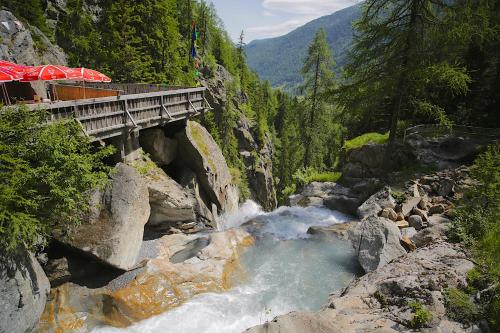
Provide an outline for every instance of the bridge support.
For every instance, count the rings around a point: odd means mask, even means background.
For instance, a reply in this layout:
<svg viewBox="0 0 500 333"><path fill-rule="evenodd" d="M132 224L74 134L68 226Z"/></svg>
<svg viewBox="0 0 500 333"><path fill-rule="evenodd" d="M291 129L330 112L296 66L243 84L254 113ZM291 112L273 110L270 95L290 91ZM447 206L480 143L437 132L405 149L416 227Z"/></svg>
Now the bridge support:
<svg viewBox="0 0 500 333"><path fill-rule="evenodd" d="M140 150L139 137L139 129L135 128L128 128L123 131L121 136L111 138L110 143L117 148L116 160L123 162L129 162L134 160L138 158Z"/></svg>

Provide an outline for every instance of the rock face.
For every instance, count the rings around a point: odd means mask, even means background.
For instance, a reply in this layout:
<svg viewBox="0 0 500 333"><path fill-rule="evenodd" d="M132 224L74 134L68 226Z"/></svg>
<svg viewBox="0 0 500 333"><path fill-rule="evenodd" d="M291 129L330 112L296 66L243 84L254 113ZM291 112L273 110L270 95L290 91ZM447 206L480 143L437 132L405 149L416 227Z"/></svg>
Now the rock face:
<svg viewBox="0 0 500 333"><path fill-rule="evenodd" d="M267 134L265 138L265 143L262 149L260 150L257 161L253 161L250 165L246 164L247 170L247 178L249 178L249 183L253 198L267 211L270 211L276 208L277 204L276 194L274 180L272 170L272 161L273 149L272 140Z"/></svg>
<svg viewBox="0 0 500 333"><path fill-rule="evenodd" d="M177 134L179 145L179 157L184 165L193 170L196 174L205 191L210 198L211 202L215 203L220 211L229 212L233 212L237 210L238 206L238 189L232 182L232 178L224 157L220 149L217 144L205 128L196 122L188 121L185 130Z"/></svg>
<svg viewBox="0 0 500 333"><path fill-rule="evenodd" d="M161 237L147 245L148 256L144 265L113 280L104 287L92 290L69 283L63 285L52 291L51 300L47 305L40 321L39 331L52 333L69 331L76 332L88 332L97 326L108 325L125 328L135 322L145 319L176 307L198 294L206 292L221 292L230 288L230 277L234 271L238 269L238 259L240 252L253 243L253 239L244 229L233 229L228 231L206 235L193 235L175 234Z"/></svg>
<svg viewBox="0 0 500 333"><path fill-rule="evenodd" d="M28 65L39 65L48 63L62 65L66 65L67 62L65 53L57 46L52 44L44 34L38 28L31 26L29 27L14 16L11 12L4 10L0 10L0 35L2 42L0 44L0 59L11 61L17 63ZM36 49L32 35L35 35L41 46L39 49Z"/></svg>
<svg viewBox="0 0 500 333"><path fill-rule="evenodd" d="M18 254L12 257L7 257L0 253L0 332L19 333L30 332L34 330L44 309L48 294L50 290L49 282L38 262L33 255L23 250Z"/></svg>
<svg viewBox="0 0 500 333"><path fill-rule="evenodd" d="M86 222L75 229L67 236L58 238L63 242L116 268L127 270L133 267L136 263L136 259L140 249L143 237L144 227L149 218L150 212L148 188L143 179L133 167L119 163L111 177L111 183L103 192L95 191L91 199L91 211L86 218Z"/></svg>
<svg viewBox="0 0 500 333"><path fill-rule="evenodd" d="M173 139L167 137L162 129L156 128L144 130L140 134L140 144L144 151L149 154L151 158L156 164L161 166L170 164L176 157L178 147L177 140Z"/></svg>
<svg viewBox="0 0 500 333"><path fill-rule="evenodd" d="M358 261L366 272L372 271L384 266L392 260L398 257L406 254L406 252L400 244L400 232L395 223L385 218L372 216L365 219L353 229L350 235L350 239L358 257Z"/></svg>
<svg viewBox="0 0 500 333"><path fill-rule="evenodd" d="M343 332L347 333L364 332L368 333L383 332L415 332L409 327L414 315L409 307L410 301L417 301L423 304L432 314L432 319L428 324L427 332L470 332L459 324L451 321L445 316L444 291L447 288L466 286L466 274L474 266L464 254L459 246L446 243L439 243L431 246L419 249L353 281L347 288L334 294L331 298L327 307L317 313L305 312L296 312L281 316L263 325L252 328L247 331L253 333L276 333L280 332L295 333L324 332Z"/></svg>
<svg viewBox="0 0 500 333"><path fill-rule="evenodd" d="M238 142L238 147L240 158L244 163L251 193L251 197L266 210L273 210L277 205L276 193L273 175L273 169L272 158L274 149L272 141L270 137L266 135L261 145L257 144L256 124L247 118L243 109L240 105L247 102L247 96L242 94L234 96L232 100L228 100L225 86L228 81L234 80L231 75L224 67L217 65L214 72L202 79L203 84L207 87L210 92L207 97L214 110L216 117L224 117L224 110L230 102L238 114L238 120L236 126L233 130Z"/></svg>

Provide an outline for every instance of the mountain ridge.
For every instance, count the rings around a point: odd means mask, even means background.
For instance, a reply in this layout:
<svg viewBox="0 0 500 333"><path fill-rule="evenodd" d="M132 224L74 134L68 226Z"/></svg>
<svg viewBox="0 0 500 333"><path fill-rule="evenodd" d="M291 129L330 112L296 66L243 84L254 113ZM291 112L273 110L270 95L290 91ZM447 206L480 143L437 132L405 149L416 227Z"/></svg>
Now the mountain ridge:
<svg viewBox="0 0 500 333"><path fill-rule="evenodd" d="M317 30L324 28L327 34L327 38L328 42L332 48L337 70L345 64L347 53L352 41L353 35L352 23L360 17L361 13L361 4L357 4L343 9L329 15L313 20L283 36L252 41L245 48L248 63L251 69L257 72L262 80L269 80L274 87L281 87L287 90L292 91L302 80L300 73L302 62L306 55L309 44Z"/></svg>

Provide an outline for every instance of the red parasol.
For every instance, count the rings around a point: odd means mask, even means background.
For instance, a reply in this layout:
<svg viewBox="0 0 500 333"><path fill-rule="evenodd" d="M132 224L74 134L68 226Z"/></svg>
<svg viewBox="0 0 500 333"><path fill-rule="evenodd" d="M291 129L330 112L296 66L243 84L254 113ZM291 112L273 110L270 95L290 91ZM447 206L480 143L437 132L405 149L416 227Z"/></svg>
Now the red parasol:
<svg viewBox="0 0 500 333"><path fill-rule="evenodd" d="M26 66L13 63L8 61L0 60L0 68L7 69L13 72L21 73L26 73L32 70L33 68L33 66Z"/></svg>
<svg viewBox="0 0 500 333"><path fill-rule="evenodd" d="M95 70L90 69L81 67L83 68L77 68L81 71L83 78L83 80L87 82L111 82L111 79L107 76Z"/></svg>
<svg viewBox="0 0 500 333"><path fill-rule="evenodd" d="M62 67L55 65L45 65L43 66L37 66L32 68L32 70L24 74L22 81L24 82L42 80L44 81L61 80L69 79L66 73Z"/></svg>
<svg viewBox="0 0 500 333"><path fill-rule="evenodd" d="M5 68L0 67L0 83L6 82L17 81L21 80L23 76L22 75L18 73Z"/></svg>

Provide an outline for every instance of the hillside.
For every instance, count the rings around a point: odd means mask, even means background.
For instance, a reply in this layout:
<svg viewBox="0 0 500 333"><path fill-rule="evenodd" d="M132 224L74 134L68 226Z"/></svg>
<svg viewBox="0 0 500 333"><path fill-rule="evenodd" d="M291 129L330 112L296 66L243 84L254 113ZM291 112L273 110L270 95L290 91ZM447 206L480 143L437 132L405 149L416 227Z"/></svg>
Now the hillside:
<svg viewBox="0 0 500 333"><path fill-rule="evenodd" d="M246 46L246 51L248 63L251 69L255 70L262 79L269 80L273 86L282 86L286 89L289 90L301 82L300 70L302 65L302 60L306 55L308 46L314 35L318 29L323 28L327 31L327 39L333 50L333 54L338 68L345 64L346 60L346 51L349 47L353 38L352 22L359 18L360 14L360 4L336 12L330 15L319 18L310 22L303 26L298 28L284 36L268 39L253 41Z"/></svg>

